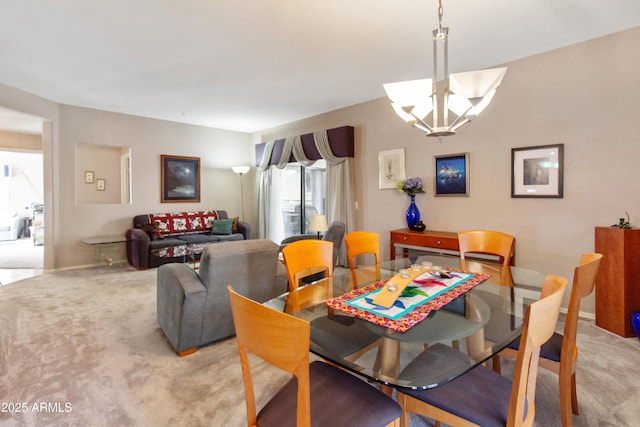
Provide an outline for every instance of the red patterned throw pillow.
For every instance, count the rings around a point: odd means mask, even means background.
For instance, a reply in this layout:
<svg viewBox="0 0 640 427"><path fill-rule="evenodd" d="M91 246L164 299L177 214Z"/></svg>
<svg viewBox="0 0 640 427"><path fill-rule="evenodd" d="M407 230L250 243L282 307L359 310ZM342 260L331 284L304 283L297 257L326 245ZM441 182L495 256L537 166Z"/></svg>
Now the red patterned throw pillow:
<svg viewBox="0 0 640 427"><path fill-rule="evenodd" d="M217 213L214 211L203 211L202 214L204 225L206 230L210 230L213 226L214 221L218 218Z"/></svg>
<svg viewBox="0 0 640 427"><path fill-rule="evenodd" d="M151 224L155 224L158 230L163 237L171 233L170 218L168 214L150 214L149 219Z"/></svg>
<svg viewBox="0 0 640 427"><path fill-rule="evenodd" d="M157 224L146 224L142 225L137 225L136 228L138 228L145 232L150 238L152 240L162 239L164 237L163 236L159 230Z"/></svg>

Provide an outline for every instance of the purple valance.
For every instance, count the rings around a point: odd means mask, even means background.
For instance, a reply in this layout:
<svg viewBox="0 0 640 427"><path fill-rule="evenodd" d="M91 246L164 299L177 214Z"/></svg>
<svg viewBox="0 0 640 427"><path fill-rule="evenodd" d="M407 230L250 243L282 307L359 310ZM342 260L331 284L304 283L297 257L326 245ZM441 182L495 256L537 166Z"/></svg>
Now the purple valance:
<svg viewBox="0 0 640 427"><path fill-rule="evenodd" d="M354 157L354 128L350 126L345 126L327 130L326 133L330 148L335 157ZM306 157L310 160L318 160L323 158L317 148L313 133L300 135L301 143ZM273 149L271 154L270 165L276 165L281 158L285 143L285 137L274 141ZM260 166L267 143L256 144L256 167ZM293 154L290 155L289 163L296 162Z"/></svg>

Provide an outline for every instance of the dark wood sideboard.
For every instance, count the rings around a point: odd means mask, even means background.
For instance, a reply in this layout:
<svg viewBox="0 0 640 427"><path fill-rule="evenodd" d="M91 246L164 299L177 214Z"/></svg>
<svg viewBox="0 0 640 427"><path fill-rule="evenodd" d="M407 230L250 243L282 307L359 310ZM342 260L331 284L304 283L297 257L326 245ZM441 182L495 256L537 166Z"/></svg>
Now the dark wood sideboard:
<svg viewBox="0 0 640 427"><path fill-rule="evenodd" d="M624 229L609 227L595 227L595 252L603 254L596 282L595 293L596 325L624 337L630 337L635 336L631 321L632 312L640 311L640 229Z"/></svg>

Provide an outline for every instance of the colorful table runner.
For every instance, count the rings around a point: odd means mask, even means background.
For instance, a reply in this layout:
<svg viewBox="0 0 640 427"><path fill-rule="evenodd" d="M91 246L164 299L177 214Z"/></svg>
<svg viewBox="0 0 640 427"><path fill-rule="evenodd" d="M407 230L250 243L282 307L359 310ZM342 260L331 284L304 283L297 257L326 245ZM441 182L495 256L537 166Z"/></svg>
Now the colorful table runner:
<svg viewBox="0 0 640 427"><path fill-rule="evenodd" d="M408 285L400 296L390 308L375 305L372 301L390 279L385 279L347 293L343 295L326 301L327 306L352 315L380 326L387 327L398 332L404 332L426 318L432 310L437 310L488 279L491 275L445 269L450 272L451 278L436 278L427 272L417 277Z"/></svg>

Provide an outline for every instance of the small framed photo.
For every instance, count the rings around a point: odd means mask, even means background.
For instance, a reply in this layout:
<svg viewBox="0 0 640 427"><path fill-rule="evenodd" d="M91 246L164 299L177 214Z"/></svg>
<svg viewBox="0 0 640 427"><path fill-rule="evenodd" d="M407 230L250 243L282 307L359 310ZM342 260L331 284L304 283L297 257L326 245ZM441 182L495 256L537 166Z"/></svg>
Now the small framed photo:
<svg viewBox="0 0 640 427"><path fill-rule="evenodd" d="M469 153L460 153L458 154L435 156L435 175L434 196L469 196Z"/></svg>
<svg viewBox="0 0 640 427"><path fill-rule="evenodd" d="M96 181L96 185L97 191L105 191L106 185L105 179L97 179Z"/></svg>
<svg viewBox="0 0 640 427"><path fill-rule="evenodd" d="M84 174L84 182L87 184L93 184L94 182L94 172L92 171L85 171Z"/></svg>
<svg viewBox="0 0 640 427"><path fill-rule="evenodd" d="M406 179L405 164L405 148L389 150L379 152L379 189L395 189L398 181Z"/></svg>
<svg viewBox="0 0 640 427"><path fill-rule="evenodd" d="M516 148L512 149L512 175L511 198L563 198L563 152L564 144Z"/></svg>

